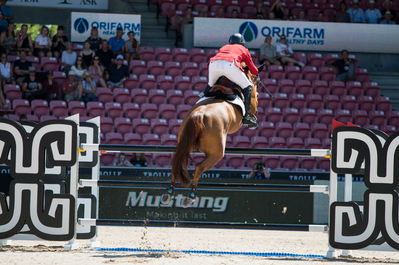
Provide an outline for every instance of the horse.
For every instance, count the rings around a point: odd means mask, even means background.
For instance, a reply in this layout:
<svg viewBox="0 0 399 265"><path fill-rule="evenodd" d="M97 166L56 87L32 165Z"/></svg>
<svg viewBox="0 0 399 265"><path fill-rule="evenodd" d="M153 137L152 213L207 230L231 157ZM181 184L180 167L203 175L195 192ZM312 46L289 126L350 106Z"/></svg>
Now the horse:
<svg viewBox="0 0 399 265"><path fill-rule="evenodd" d="M194 105L184 119L179 129L178 136L178 141L172 161L171 184L166 193L161 197L162 204L168 204L171 200L174 193L175 183L177 179L183 187L188 187L190 183L190 176L187 167L191 152L198 150L205 154L205 158L200 162L196 164L193 177L192 188L187 199L186 197L184 203L186 205L194 202L199 179L203 172L207 171L219 162L224 156L227 135L234 133L241 128L243 115L241 108L219 97L214 98L209 98ZM245 73L253 85L251 95L250 114L255 117L257 111L258 99L257 87L259 83L259 77L251 74L246 67ZM223 76L218 81L210 90L221 92L223 94L227 91L234 91L241 93L241 89L233 82Z"/></svg>

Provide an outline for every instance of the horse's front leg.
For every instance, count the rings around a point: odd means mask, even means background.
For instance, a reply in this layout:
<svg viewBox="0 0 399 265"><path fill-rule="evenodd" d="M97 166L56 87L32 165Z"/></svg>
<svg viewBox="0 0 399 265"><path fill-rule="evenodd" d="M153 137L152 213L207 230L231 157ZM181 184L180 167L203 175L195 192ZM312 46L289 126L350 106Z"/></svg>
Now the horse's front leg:
<svg viewBox="0 0 399 265"><path fill-rule="evenodd" d="M170 186L166 189L166 193L164 193L161 197L161 205L165 205L169 204L174 196L175 190L175 178L173 174L172 173L171 182Z"/></svg>

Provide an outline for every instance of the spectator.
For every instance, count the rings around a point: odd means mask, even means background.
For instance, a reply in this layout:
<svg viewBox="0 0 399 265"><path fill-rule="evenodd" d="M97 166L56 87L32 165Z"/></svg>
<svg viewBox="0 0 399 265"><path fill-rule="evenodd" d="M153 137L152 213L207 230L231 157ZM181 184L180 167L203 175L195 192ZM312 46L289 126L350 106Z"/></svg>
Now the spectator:
<svg viewBox="0 0 399 265"><path fill-rule="evenodd" d="M123 87L124 86L124 82L127 78L129 75L128 67L127 66L123 64L124 59L122 55L118 55L116 59L116 64L112 64L108 70L107 77L107 84L109 88L119 87Z"/></svg>
<svg viewBox="0 0 399 265"><path fill-rule="evenodd" d="M140 55L138 50L139 44L139 42L135 39L135 35L133 31L130 31L128 34L128 41L126 41L125 48L125 56L126 58L129 62L134 59L140 59Z"/></svg>
<svg viewBox="0 0 399 265"><path fill-rule="evenodd" d="M76 60L76 64L71 67L71 72L72 70L75 74L75 76L76 80L81 81L85 78L84 77L86 70L83 64L83 58L80 56L78 56Z"/></svg>
<svg viewBox="0 0 399 265"><path fill-rule="evenodd" d="M121 37L123 36L123 32L122 28L117 28L116 35L116 36L109 39L109 46L113 53L116 55L122 52L122 50L125 45L125 40Z"/></svg>
<svg viewBox="0 0 399 265"><path fill-rule="evenodd" d="M249 179L260 179L264 180L266 179L270 179L270 175L263 162L257 162L259 163L255 163L252 170L248 176Z"/></svg>
<svg viewBox="0 0 399 265"><path fill-rule="evenodd" d="M96 84L93 79L92 81L91 75L88 71L87 73L86 71L84 79L82 82L82 100L86 103L90 101L96 101L98 100L96 94L95 95L96 89Z"/></svg>
<svg viewBox="0 0 399 265"><path fill-rule="evenodd" d="M297 16L296 21L307 21L306 16L305 10L300 10L298 14L298 18Z"/></svg>
<svg viewBox="0 0 399 265"><path fill-rule="evenodd" d="M52 55L50 50L52 45L51 39L50 39L49 35L49 31L48 27L44 26L43 26L41 30L40 34L38 34L35 40L34 48L34 52L35 56L37 56L41 58L44 56L46 56L51 57Z"/></svg>
<svg viewBox="0 0 399 265"><path fill-rule="evenodd" d="M316 16L316 21L322 22L326 22L328 21L328 17L325 17L324 13L322 13L324 12L320 10L318 13L317 18Z"/></svg>
<svg viewBox="0 0 399 265"><path fill-rule="evenodd" d="M14 25L13 23L9 23L8 26L8 28L6 32L2 32L0 36L0 41L1 45L4 49L4 51L8 54L14 53L16 49L16 43L17 43L14 30Z"/></svg>
<svg viewBox="0 0 399 265"><path fill-rule="evenodd" d="M28 53L29 54L31 54L33 50L33 46L32 41L30 34L27 33L28 29L28 25L24 24L22 25L17 37L17 51L24 51Z"/></svg>
<svg viewBox="0 0 399 265"><path fill-rule="evenodd" d="M80 56L82 57L83 62L83 66L84 68L88 68L92 63L95 52L92 50L91 49L90 43L87 41L85 41L84 44L84 49L80 52Z"/></svg>
<svg viewBox="0 0 399 265"><path fill-rule="evenodd" d="M356 0L353 0L352 3L352 8L348 9L347 12L350 16L350 22L355 23L364 23L366 22L364 12L359 6L358 3L360 1Z"/></svg>
<svg viewBox="0 0 399 265"><path fill-rule="evenodd" d="M354 62L353 60L349 58L349 52L346 50L342 50L341 54L342 58L335 61L332 65L334 67L337 74L336 80L343 81L351 80L355 80L355 69Z"/></svg>
<svg viewBox="0 0 399 265"><path fill-rule="evenodd" d="M88 68L89 73L90 72L92 79L96 84L96 85L100 85L102 87L107 87L104 78L103 80L104 70L104 66L100 64L99 56L95 55L93 61L92 65Z"/></svg>
<svg viewBox="0 0 399 265"><path fill-rule="evenodd" d="M88 41L90 44L90 48L95 52L97 52L100 48L101 43L102 41L100 37L98 35L98 28L96 27L92 27L91 32L89 38L85 41Z"/></svg>
<svg viewBox="0 0 399 265"><path fill-rule="evenodd" d="M365 18L367 23L379 24L378 23L378 22L382 17L380 10L376 9L375 6L375 2L374 0L370 0L369 3L369 10L368 8L365 12Z"/></svg>
<svg viewBox="0 0 399 265"><path fill-rule="evenodd" d="M340 3L340 7L336 14L336 22L340 22L345 23L350 22L350 16L348 12L347 11L347 7L345 1L343 1Z"/></svg>
<svg viewBox="0 0 399 265"><path fill-rule="evenodd" d="M106 68L107 68L111 65L113 56L113 53L109 48L107 40L103 40L102 42L101 49L96 52L96 53L100 60L101 65L102 65Z"/></svg>
<svg viewBox="0 0 399 265"><path fill-rule="evenodd" d="M276 48L275 46L271 44L272 40L272 38L270 35L266 37L264 42L260 48L260 55L259 62L260 64L264 64L268 66L272 64L276 64L280 65L281 63L278 61L276 52Z"/></svg>
<svg viewBox="0 0 399 265"><path fill-rule="evenodd" d="M13 82L14 82L13 77L13 73L10 62L7 62L7 55L6 53L2 53L0 59L0 73L1 87L3 87L4 89L5 84L9 84Z"/></svg>
<svg viewBox="0 0 399 265"><path fill-rule="evenodd" d="M79 100L81 97L81 84L76 80L74 71L70 70L68 74L68 78L63 82L62 88L64 96L64 100L68 102L75 100Z"/></svg>
<svg viewBox="0 0 399 265"><path fill-rule="evenodd" d="M382 4L383 9L381 10L381 14L385 15L386 11L390 11L390 12L392 16L392 18L390 19L397 18L396 13L393 9L392 11L392 1L388 0L385 0Z"/></svg>
<svg viewBox="0 0 399 265"><path fill-rule="evenodd" d="M14 19L14 15L12 9L10 7L6 6L6 4L7 0L0 0L0 9L3 14L5 18L8 22L12 21Z"/></svg>
<svg viewBox="0 0 399 265"><path fill-rule="evenodd" d="M69 71L71 68L76 62L77 55L75 51L73 51L73 46L71 42L67 42L66 45L66 51L65 49L62 53L61 63L62 63L61 69L65 72L69 72Z"/></svg>
<svg viewBox="0 0 399 265"><path fill-rule="evenodd" d="M282 64L294 65L295 64L301 67L305 66L304 65L303 63L298 61L293 58L292 59L293 51L291 47L290 47L286 41L286 37L285 35L281 35L280 39L280 43L277 44L276 49L277 55Z"/></svg>
<svg viewBox="0 0 399 265"><path fill-rule="evenodd" d="M29 68L33 66L32 65L26 58L26 52L23 50L21 50L20 53L20 58L14 62L14 71L15 75L16 83L21 86L23 81L29 76Z"/></svg>
<svg viewBox="0 0 399 265"><path fill-rule="evenodd" d="M49 101L59 99L59 93L57 83L53 81L53 76L52 72L49 72L48 71L46 80L44 80L43 84L43 88L46 94L46 98L48 102Z"/></svg>
<svg viewBox="0 0 399 265"><path fill-rule="evenodd" d="M395 24L395 22L390 19L392 19L392 15L390 11L389 10L385 12L383 20L381 20L380 24Z"/></svg>
<svg viewBox="0 0 399 265"><path fill-rule="evenodd" d="M59 25L57 29L57 33L53 36L52 43L52 50L54 57L59 58L63 52L65 49L66 51L66 43L68 42L68 38L65 36L64 31L64 27L61 25Z"/></svg>
<svg viewBox="0 0 399 265"><path fill-rule="evenodd" d="M6 32L8 27L8 23L9 24L5 17L5 16L1 10L0 13L0 33Z"/></svg>
<svg viewBox="0 0 399 265"><path fill-rule="evenodd" d="M199 13L198 17L208 17L208 13L206 8L205 7L201 9Z"/></svg>
<svg viewBox="0 0 399 265"><path fill-rule="evenodd" d="M215 15L216 18L224 18L225 16L225 11L223 7L219 7L219 9L218 9L216 14Z"/></svg>
<svg viewBox="0 0 399 265"><path fill-rule="evenodd" d="M238 11L239 10L236 9L232 10L231 17L232 18L240 18L239 15Z"/></svg>
<svg viewBox="0 0 399 265"><path fill-rule="evenodd" d="M257 3L256 12L256 16L255 14L256 19L266 19L267 15L265 14L267 14L266 9L265 9L262 1L260 1Z"/></svg>
<svg viewBox="0 0 399 265"><path fill-rule="evenodd" d="M113 164L115 166L128 166L126 167L134 166L126 159L126 155L123 153L119 153L118 157L115 160Z"/></svg>
<svg viewBox="0 0 399 265"><path fill-rule="evenodd" d="M32 66L30 67L29 68L29 74L27 78L23 81L22 86L23 97L28 100L30 101L36 99L43 99L47 96L46 95L42 85L39 81L36 76L35 68Z"/></svg>
<svg viewBox="0 0 399 265"><path fill-rule="evenodd" d="M0 87L0 108L7 109L9 107L5 100L3 93L3 89L4 88Z"/></svg>
<svg viewBox="0 0 399 265"><path fill-rule="evenodd" d="M138 167L147 167L147 160L144 153L141 153L139 157L136 153L133 153L132 157L130 161L133 166Z"/></svg>
<svg viewBox="0 0 399 265"><path fill-rule="evenodd" d="M282 20L284 17L284 8L281 3L281 0L276 0L271 7L270 12L271 13L273 14L273 18L275 19Z"/></svg>

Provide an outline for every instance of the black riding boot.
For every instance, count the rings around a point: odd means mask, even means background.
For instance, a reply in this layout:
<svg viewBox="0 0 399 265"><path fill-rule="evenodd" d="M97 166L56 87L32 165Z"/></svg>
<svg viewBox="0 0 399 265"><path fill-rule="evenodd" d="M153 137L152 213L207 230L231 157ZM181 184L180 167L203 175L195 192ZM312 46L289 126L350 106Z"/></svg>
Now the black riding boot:
<svg viewBox="0 0 399 265"><path fill-rule="evenodd" d="M251 94L252 90L252 86L249 86L243 89L243 93L245 101L244 100L245 111L245 115L243 118L242 123L247 126L251 129L256 129L258 126L256 119L250 115Z"/></svg>

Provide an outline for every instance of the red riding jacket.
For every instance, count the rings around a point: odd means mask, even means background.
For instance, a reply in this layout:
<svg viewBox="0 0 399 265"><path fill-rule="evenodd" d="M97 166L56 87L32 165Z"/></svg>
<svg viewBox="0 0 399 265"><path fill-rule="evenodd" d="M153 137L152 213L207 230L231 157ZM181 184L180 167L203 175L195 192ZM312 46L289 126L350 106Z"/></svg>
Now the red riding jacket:
<svg viewBox="0 0 399 265"><path fill-rule="evenodd" d="M253 64L252 58L247 48L240 44L229 44L220 48L218 52L215 56L210 59L210 61L221 60L225 60L230 62L234 62L237 67L243 71L244 71L241 65L242 62L245 62L248 67L250 71L253 75L257 75L258 71L257 67Z"/></svg>

